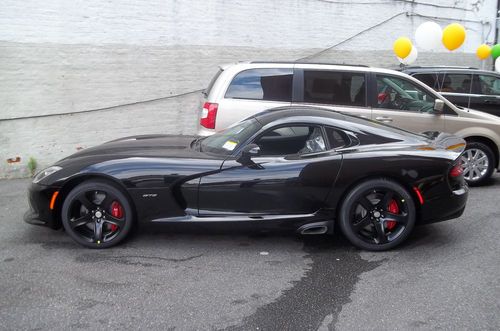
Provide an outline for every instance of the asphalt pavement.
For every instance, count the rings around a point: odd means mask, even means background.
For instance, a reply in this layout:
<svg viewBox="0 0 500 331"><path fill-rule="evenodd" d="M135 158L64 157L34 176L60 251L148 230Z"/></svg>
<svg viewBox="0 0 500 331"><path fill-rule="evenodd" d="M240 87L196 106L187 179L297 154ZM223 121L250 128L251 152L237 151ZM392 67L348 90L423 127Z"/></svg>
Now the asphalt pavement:
<svg viewBox="0 0 500 331"><path fill-rule="evenodd" d="M389 252L373 253L356 250L339 235L303 237L278 233L266 234L230 229L223 233L200 229L143 228L123 245L105 250L89 250L76 245L65 233L23 223L22 216L27 207L26 190L30 180L0 180L0 330L92 330L106 328L128 330L148 329L175 330L390 330L500 330L500 173L486 187L471 189L468 205L463 216L459 219L417 228L405 244Z"/></svg>

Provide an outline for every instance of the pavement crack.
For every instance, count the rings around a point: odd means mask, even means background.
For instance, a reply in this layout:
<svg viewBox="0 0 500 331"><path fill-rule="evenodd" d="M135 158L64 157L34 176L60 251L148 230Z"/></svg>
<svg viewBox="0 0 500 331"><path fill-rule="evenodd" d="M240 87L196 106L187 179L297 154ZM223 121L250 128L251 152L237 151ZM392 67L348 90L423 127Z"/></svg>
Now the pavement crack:
<svg viewBox="0 0 500 331"><path fill-rule="evenodd" d="M137 255L125 255L115 256L101 255L85 254L87 255L78 256L76 259L77 262L84 263L93 263L105 261L113 261L120 264L127 265L139 265L145 267L161 267L161 264L142 261L140 260L153 261L161 261L177 263L186 262L203 256L203 254L196 255L183 258L171 258L155 256Z"/></svg>

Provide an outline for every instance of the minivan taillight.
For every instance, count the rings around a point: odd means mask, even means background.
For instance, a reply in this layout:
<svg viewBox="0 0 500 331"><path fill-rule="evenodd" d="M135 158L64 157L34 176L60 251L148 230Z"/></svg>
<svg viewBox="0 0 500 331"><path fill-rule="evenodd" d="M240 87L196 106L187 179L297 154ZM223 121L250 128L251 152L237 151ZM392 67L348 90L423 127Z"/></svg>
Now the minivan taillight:
<svg viewBox="0 0 500 331"><path fill-rule="evenodd" d="M202 111L200 120L200 124L204 127L210 129L215 129L215 125L218 107L218 104L216 103L205 102Z"/></svg>

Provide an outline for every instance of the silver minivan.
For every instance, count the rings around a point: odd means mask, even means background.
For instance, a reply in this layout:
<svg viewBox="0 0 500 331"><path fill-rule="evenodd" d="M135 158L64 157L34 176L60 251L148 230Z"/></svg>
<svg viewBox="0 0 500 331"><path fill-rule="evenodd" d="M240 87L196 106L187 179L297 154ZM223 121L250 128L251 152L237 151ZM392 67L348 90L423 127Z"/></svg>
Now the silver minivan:
<svg viewBox="0 0 500 331"><path fill-rule="evenodd" d="M406 74L397 71L363 66L278 62L240 62L221 67L205 91L205 99L200 115L199 135L210 135L259 112L273 107L296 105L311 105L324 107L337 111L378 121L415 132L433 131L450 132L467 140L467 147L462 158L465 179L472 185L482 184L490 177L495 169L499 169L500 141L500 118L486 113L456 106L422 82Z"/></svg>

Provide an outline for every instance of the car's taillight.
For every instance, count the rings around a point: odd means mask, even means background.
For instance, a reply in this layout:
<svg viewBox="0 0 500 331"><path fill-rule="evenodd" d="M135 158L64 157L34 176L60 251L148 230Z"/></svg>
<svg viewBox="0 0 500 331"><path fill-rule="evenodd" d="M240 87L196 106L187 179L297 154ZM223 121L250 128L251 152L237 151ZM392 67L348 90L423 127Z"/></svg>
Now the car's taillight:
<svg viewBox="0 0 500 331"><path fill-rule="evenodd" d="M205 102L203 108L200 119L200 124L204 127L210 129L215 129L216 117L217 116L218 104L215 103Z"/></svg>
<svg viewBox="0 0 500 331"><path fill-rule="evenodd" d="M459 160L450 170L449 175L450 177L455 178L460 176L463 174L463 170L461 160Z"/></svg>

